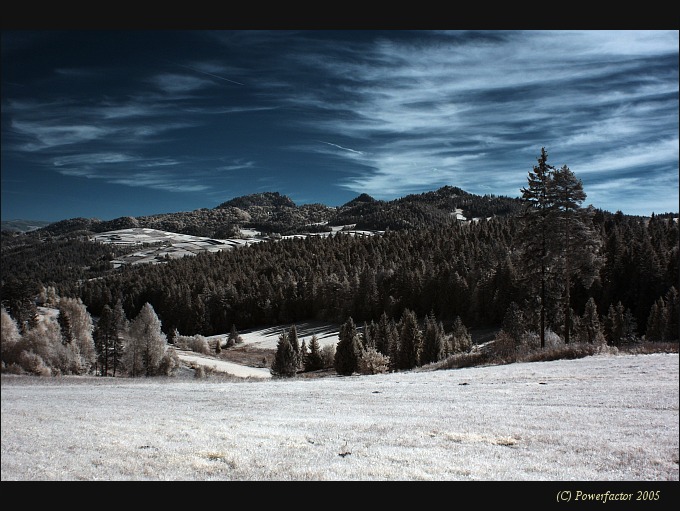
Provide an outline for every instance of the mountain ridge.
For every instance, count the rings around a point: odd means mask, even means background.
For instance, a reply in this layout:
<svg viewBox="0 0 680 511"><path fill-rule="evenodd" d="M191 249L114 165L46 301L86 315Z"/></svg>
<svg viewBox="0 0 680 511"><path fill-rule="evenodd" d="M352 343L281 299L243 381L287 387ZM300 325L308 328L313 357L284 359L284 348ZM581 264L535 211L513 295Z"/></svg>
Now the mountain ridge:
<svg viewBox="0 0 680 511"><path fill-rule="evenodd" d="M507 215L519 212L521 199L502 196L471 194L459 188L447 185L435 190L418 194L411 194L390 201L378 200L365 193L337 208L318 203L298 205L289 197L278 192L263 192L245 195L228 200L213 208L203 208L184 212L164 213L138 217L126 216L104 221L94 218L77 217L54 222L36 230L41 233L56 235L85 231L94 233L129 228L150 228L198 236L222 238L237 237L241 227L256 229L268 233L293 234L331 230L331 226L354 225L359 229L378 230L416 228L424 224L445 224L451 221Z"/></svg>

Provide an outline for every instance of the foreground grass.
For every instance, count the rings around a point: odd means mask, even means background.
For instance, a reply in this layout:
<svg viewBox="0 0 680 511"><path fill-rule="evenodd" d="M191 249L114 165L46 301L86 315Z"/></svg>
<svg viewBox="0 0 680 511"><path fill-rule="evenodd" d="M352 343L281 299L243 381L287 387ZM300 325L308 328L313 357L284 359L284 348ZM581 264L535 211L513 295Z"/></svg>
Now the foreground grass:
<svg viewBox="0 0 680 511"><path fill-rule="evenodd" d="M678 354L644 355L599 355L576 359L421 372L417 371L368 376L232 381L166 378L132 379L77 377L48 378L2 375L2 480L285 480L560 481L678 481Z"/></svg>

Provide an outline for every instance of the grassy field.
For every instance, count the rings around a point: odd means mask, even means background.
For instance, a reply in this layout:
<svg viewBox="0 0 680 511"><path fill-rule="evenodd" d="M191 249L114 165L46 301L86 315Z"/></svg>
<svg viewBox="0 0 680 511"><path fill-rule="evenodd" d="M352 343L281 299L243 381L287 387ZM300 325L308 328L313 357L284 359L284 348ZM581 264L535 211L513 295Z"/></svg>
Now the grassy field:
<svg viewBox="0 0 680 511"><path fill-rule="evenodd" d="M196 380L191 376L139 379L122 378L2 376L2 432L1 465L2 481L217 481L678 481L678 354L600 355L580 359L422 372L407 372L368 376L279 379Z"/></svg>

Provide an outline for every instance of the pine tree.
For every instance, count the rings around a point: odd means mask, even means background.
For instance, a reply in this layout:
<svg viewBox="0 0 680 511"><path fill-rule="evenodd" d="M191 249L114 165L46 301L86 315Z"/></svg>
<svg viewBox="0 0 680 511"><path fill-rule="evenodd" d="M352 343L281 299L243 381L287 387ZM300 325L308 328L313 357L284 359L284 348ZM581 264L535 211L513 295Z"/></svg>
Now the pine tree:
<svg viewBox="0 0 680 511"><path fill-rule="evenodd" d="M302 367L302 354L296 326L294 323L289 330L288 339L294 352L295 356L296 369Z"/></svg>
<svg viewBox="0 0 680 511"><path fill-rule="evenodd" d="M583 333L584 341L593 344L600 345L606 343L604 332L600 321L596 303L595 302L594 298L591 297L586 304L584 312L581 321L580 329Z"/></svg>
<svg viewBox="0 0 680 511"><path fill-rule="evenodd" d="M361 339L362 349L367 350L365 349L371 348L375 349L375 341L373 333L375 326L372 321L370 325L365 321L362 330Z"/></svg>
<svg viewBox="0 0 680 511"><path fill-rule="evenodd" d="M361 346L358 334L352 317L350 316L345 323L341 326L339 334L339 340L337 344L334 360L334 368L338 374L347 376L351 375L358 370L359 359L361 355Z"/></svg>
<svg viewBox="0 0 680 511"><path fill-rule="evenodd" d="M452 340L454 352L468 352L472 346L472 338L459 315L454 320L452 331Z"/></svg>
<svg viewBox="0 0 680 511"><path fill-rule="evenodd" d="M114 336L112 345L111 354L113 369L112 377L113 375L115 377L119 366L123 359L125 351L125 344L128 338L129 323L120 298L114 306L112 317L112 330Z"/></svg>
<svg viewBox="0 0 680 511"><path fill-rule="evenodd" d="M323 364L320 352L321 350L318 338L315 333L310 340L309 351L305 359L305 371L315 371L323 368Z"/></svg>
<svg viewBox="0 0 680 511"><path fill-rule="evenodd" d="M404 310L400 323L398 358L398 368L402 370L408 370L414 368L419 365L420 352L422 345L422 336L415 313L409 309Z"/></svg>
<svg viewBox="0 0 680 511"><path fill-rule="evenodd" d="M384 311L380 317L375 331L374 342L376 350L384 355L390 355L390 347L394 342L393 330L390 325L390 321L386 313Z"/></svg>
<svg viewBox="0 0 680 511"><path fill-rule="evenodd" d="M679 337L679 331L680 301L678 290L672 285L665 296L665 302L667 314L667 322L665 336L669 341L678 341Z"/></svg>
<svg viewBox="0 0 680 511"><path fill-rule="evenodd" d="M59 308L59 313L57 319L60 329L63 344L70 344L74 338L72 330L70 314L66 309Z"/></svg>
<svg viewBox="0 0 680 511"><path fill-rule="evenodd" d="M668 314L664 298L660 297L654 303L651 308L647 321L646 336L647 340L654 341L665 341L668 322Z"/></svg>
<svg viewBox="0 0 680 511"><path fill-rule="evenodd" d="M521 189L524 206L524 211L520 236L523 241L523 250L524 274L531 288L536 281L538 288L538 294L540 301L540 332L541 348L545 348L546 315L549 282L552 278L554 270L553 265L553 233L554 227L551 213L554 207L554 200L551 194L550 183L554 167L547 163L548 155L545 148L541 148L541 154L537 160L538 164L528 173L528 186Z"/></svg>
<svg viewBox="0 0 680 511"><path fill-rule="evenodd" d="M305 340L303 339L300 345L300 362L298 366L298 368L304 368L306 364L306 360L308 355L308 348Z"/></svg>
<svg viewBox="0 0 680 511"><path fill-rule="evenodd" d="M610 305L605 322L605 333L607 340L610 345L618 346L631 341L635 339L637 326L636 321L629 308L626 307L619 301L616 306Z"/></svg>
<svg viewBox="0 0 680 511"><path fill-rule="evenodd" d="M512 301L505 313L502 324L502 330L506 332L516 343L519 343L527 331L527 319L517 303Z"/></svg>
<svg viewBox="0 0 680 511"><path fill-rule="evenodd" d="M592 284L601 265L601 261L597 254L599 247L599 241L594 232L592 226L591 214L580 207L586 197L582 183L573 173L568 166L564 165L553 173L552 178L549 182L549 192L553 202L550 214L553 218L555 253L559 254L557 261L561 266L561 281L563 289L564 335L565 344L569 344L572 319L571 290L575 276L579 277L587 289Z"/></svg>
<svg viewBox="0 0 680 511"><path fill-rule="evenodd" d="M270 369L271 375L282 377L290 377L295 376L297 369L297 356L293 349L289 340L289 336L285 331L281 331L277 344L277 349Z"/></svg>
<svg viewBox="0 0 680 511"><path fill-rule="evenodd" d="M236 328L235 324L232 324L231 327L229 335L227 341L227 347L232 347L237 344L241 342L242 342L241 338Z"/></svg>
<svg viewBox="0 0 680 511"><path fill-rule="evenodd" d="M94 331L95 348L99 365L99 374L102 376L108 376L110 352L117 334L113 320L113 311L107 303L102 310L101 314Z"/></svg>
<svg viewBox="0 0 680 511"><path fill-rule="evenodd" d="M38 319L37 308L35 298L39 293L36 283L28 279L9 276L7 279L3 278L2 283L2 303L7 309L9 314L16 322L20 332L22 335L37 325Z"/></svg>
<svg viewBox="0 0 680 511"><path fill-rule="evenodd" d="M425 319L425 331L423 337L422 350L420 362L423 365L436 362L442 358L443 350L444 331L441 323L436 321L436 319L432 310Z"/></svg>

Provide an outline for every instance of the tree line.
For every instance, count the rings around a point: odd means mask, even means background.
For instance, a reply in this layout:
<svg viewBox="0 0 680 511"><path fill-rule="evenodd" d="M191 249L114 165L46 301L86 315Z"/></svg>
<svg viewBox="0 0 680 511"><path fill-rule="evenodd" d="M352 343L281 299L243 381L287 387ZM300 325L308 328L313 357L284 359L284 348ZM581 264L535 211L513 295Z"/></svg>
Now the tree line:
<svg viewBox="0 0 680 511"><path fill-rule="evenodd" d="M91 316L81 299L52 296L43 304L56 313L39 315L36 309L31 321L19 325L4 306L0 309L1 353L3 372L22 374L26 373L45 376L68 374L80 375L91 374L103 376L146 376L171 375L179 366L179 359L173 347L168 345L167 336L162 332L161 323L152 306L147 303L132 320L128 319L119 301L113 307L105 306L95 325Z"/></svg>
<svg viewBox="0 0 680 511"><path fill-rule="evenodd" d="M522 189L521 208L512 214L470 221L425 222L413 228L388 229L384 235L364 238L342 235L261 243L237 250L203 254L152 266L145 266L57 281L32 279L28 270L18 276L3 273L1 301L22 332L34 327L31 310L40 289L53 289L52 293L81 301L93 317L104 316L118 304L126 317L136 317L148 303L159 319L163 333L172 342L175 335L214 335L238 329L287 324L314 319L345 324L349 319L368 326L368 336L383 317L400 325L411 313L423 326L431 316L451 333L457 320L469 328L492 327L502 329L504 338L515 345L536 343L543 348L557 336L564 342L603 342L614 346L638 340L678 340L678 215L653 215L649 219L582 207L586 195L581 182L566 165L559 168L549 165L547 152L543 148ZM402 365L407 348L384 350L364 344L361 350L372 348L389 360L392 370ZM448 196L461 196L458 189L448 188L427 196L425 203L439 216L437 202ZM410 360L420 364L429 359L424 343L418 343ZM366 197L345 209L373 207L375 201Z"/></svg>

